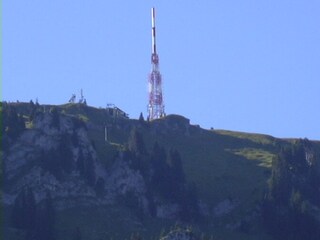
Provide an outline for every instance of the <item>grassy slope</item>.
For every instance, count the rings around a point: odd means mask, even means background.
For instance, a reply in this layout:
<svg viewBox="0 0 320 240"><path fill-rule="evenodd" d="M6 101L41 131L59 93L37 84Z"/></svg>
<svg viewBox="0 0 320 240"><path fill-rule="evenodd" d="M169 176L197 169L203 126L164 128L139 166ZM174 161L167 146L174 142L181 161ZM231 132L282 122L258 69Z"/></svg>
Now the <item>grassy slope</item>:
<svg viewBox="0 0 320 240"><path fill-rule="evenodd" d="M190 137L176 136L171 136L165 137L164 141L166 145L175 147L181 152L187 177L191 181L196 183L199 189L200 195L206 199L208 203L215 203L223 200L229 197L234 199L238 198L242 199L251 194L251 192L257 188L261 188L261 184L264 184L269 170L262 165L270 165L272 154L271 150L266 150L265 146L253 143L250 139L239 139L218 133L214 132L205 131Z"/></svg>

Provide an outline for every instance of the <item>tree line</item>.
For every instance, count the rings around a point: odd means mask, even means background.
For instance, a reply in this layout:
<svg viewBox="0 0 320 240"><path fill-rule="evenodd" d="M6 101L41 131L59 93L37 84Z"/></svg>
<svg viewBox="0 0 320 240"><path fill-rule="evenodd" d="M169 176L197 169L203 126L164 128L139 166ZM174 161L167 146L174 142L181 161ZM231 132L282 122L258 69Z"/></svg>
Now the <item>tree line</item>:
<svg viewBox="0 0 320 240"><path fill-rule="evenodd" d="M156 213L155 199L160 199L164 202L169 203L177 203L180 207L179 215L177 217L184 221L198 221L200 217L198 205L198 199L196 186L187 182L185 176L181 156L178 150L173 148L168 151L157 142L155 142L151 150L152 151L147 151L142 134L134 127L129 137L127 149L124 152L125 159L130 160L132 168L140 171L147 185L147 192L149 203L149 210L153 217Z"/></svg>
<svg viewBox="0 0 320 240"><path fill-rule="evenodd" d="M24 231L25 234L24 239L27 240L56 240L55 229L55 210L53 204L51 195L49 191L47 191L45 199L41 203L37 204L35 198L34 194L31 188L25 186L19 193L15 199L12 211L11 218L11 227Z"/></svg>
<svg viewBox="0 0 320 240"><path fill-rule="evenodd" d="M320 224L315 215L313 206L320 207L320 163L312 143L306 139L295 142L292 146L283 147L278 155L273 159L272 174L269 183L268 192L264 201L262 211L264 222L269 232L274 235L277 239L291 239L296 240L305 239L312 240L320 239Z"/></svg>

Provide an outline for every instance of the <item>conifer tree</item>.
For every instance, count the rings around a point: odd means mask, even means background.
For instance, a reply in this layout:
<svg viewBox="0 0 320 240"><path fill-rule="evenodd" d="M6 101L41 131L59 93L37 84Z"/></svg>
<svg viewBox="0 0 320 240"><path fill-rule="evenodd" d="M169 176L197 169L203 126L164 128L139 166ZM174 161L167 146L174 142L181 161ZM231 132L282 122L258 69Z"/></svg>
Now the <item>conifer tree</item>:
<svg viewBox="0 0 320 240"><path fill-rule="evenodd" d="M88 155L85 159L85 167L84 172L85 170L85 176L87 181L89 185L93 187L95 183L96 179L95 170L94 161L90 154L89 156Z"/></svg>
<svg viewBox="0 0 320 240"><path fill-rule="evenodd" d="M184 184L185 180L185 177L183 169L181 157L179 152L175 149L171 149L169 153L169 158L168 162L171 170L172 180L173 181L179 184Z"/></svg>
<svg viewBox="0 0 320 240"><path fill-rule="evenodd" d="M102 195L103 197L104 192L105 182L103 178L101 177L99 177L95 185L95 189L97 196L101 197Z"/></svg>
<svg viewBox="0 0 320 240"><path fill-rule="evenodd" d="M129 150L137 155L141 155L145 153L146 152L145 147L145 146L142 134L135 128L133 128L130 134L129 143Z"/></svg>
<svg viewBox="0 0 320 240"><path fill-rule="evenodd" d="M49 240L55 240L56 238L55 234L56 235L54 227L55 227L55 212L51 195L49 191L47 191L45 200L43 205L39 212L39 215L37 219L37 225L35 237L36 240L44 240L42 239Z"/></svg>
<svg viewBox="0 0 320 240"><path fill-rule="evenodd" d="M24 229L26 226L26 218L25 214L26 202L26 194L24 189L22 189L19 193L15 199L13 208L12 213L12 221L13 227L21 229Z"/></svg>
<svg viewBox="0 0 320 240"><path fill-rule="evenodd" d="M74 232L72 240L82 240L82 236L81 231L79 227L77 227Z"/></svg>
<svg viewBox="0 0 320 240"><path fill-rule="evenodd" d="M270 198L271 198L280 203L285 204L290 194L290 185L289 164L287 158L287 152L289 150L283 149L280 154L273 159L272 166L272 174L269 183L269 189L270 189L269 193Z"/></svg>
<svg viewBox="0 0 320 240"><path fill-rule="evenodd" d="M36 205L35 198L33 192L30 188L23 188L18 195L15 200L12 212L12 219L13 227L23 229L29 231L33 231L35 226L36 212Z"/></svg>
<svg viewBox="0 0 320 240"><path fill-rule="evenodd" d="M58 129L60 129L60 119L58 109L56 107L52 107L50 110L50 112L52 116L52 127L54 127Z"/></svg>
<svg viewBox="0 0 320 240"><path fill-rule="evenodd" d="M84 175L85 171L84 158L82 150L80 148L79 153L79 155L77 161L77 168L81 175Z"/></svg>
<svg viewBox="0 0 320 240"><path fill-rule="evenodd" d="M2 134L6 134L9 137L13 139L17 138L22 132L25 128L25 123L22 115L18 115L14 106L6 106L2 111Z"/></svg>
<svg viewBox="0 0 320 240"><path fill-rule="evenodd" d="M167 155L164 148L159 146L159 145L156 141L155 143L152 150L151 159L151 166L153 173L152 177L151 178L151 182L152 188L162 196L166 198L167 199L169 198L171 193L169 173L169 167L166 161L167 157Z"/></svg>
<svg viewBox="0 0 320 240"><path fill-rule="evenodd" d="M62 135L59 143L58 152L59 159L56 159L60 162L59 164L64 171L68 173L69 173L72 171L73 167L73 155L71 149L70 150L71 141L68 135L64 134L65 135Z"/></svg>
<svg viewBox="0 0 320 240"><path fill-rule="evenodd" d="M139 116L139 121L140 123L144 123L145 119L144 121L144 117L142 111Z"/></svg>

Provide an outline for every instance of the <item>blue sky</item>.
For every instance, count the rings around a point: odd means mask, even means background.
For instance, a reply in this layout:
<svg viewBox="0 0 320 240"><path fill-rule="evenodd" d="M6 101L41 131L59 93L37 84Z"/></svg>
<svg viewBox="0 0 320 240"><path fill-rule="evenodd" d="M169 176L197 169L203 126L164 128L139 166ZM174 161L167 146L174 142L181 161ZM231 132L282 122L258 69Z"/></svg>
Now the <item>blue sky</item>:
<svg viewBox="0 0 320 240"><path fill-rule="evenodd" d="M40 103L53 104L62 104L67 102L72 93L79 94L81 87L89 105L100 107L105 107L107 103L113 103L127 112L133 118L137 118L142 111L146 117L147 103L147 76L151 67L150 59L151 49L151 23L150 8L156 6L157 48L160 59L166 114L182 114L200 127L263 133L279 137L304 137L320 140L319 112L320 96L320 1L316 0L276 0L262 1L236 0L162 1L98 0L92 1L76 0L46 0L2 0L2 99L8 101L28 101L38 99Z"/></svg>

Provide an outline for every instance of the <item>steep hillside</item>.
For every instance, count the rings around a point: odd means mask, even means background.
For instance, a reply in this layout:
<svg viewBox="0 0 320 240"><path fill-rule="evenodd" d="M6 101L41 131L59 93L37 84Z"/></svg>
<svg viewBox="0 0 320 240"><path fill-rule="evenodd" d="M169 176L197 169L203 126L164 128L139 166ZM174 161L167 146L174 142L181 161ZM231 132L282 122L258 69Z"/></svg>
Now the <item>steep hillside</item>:
<svg viewBox="0 0 320 240"><path fill-rule="evenodd" d="M129 119L117 108L104 109L78 104L69 104L56 106L27 103L2 103L1 113L4 117L1 154L3 166L4 183L2 189L4 204L7 214L5 218L6 234L12 239L23 239L24 231L12 223L13 213L23 195L28 195L32 191L34 205L39 209L45 209L45 203L52 200L55 211L55 225L56 239L69 239L80 234L86 239L124 239L137 232L147 239L159 236L163 229L168 229L177 222L192 225L196 233L204 232L208 236L214 236L220 239L273 239L265 230L261 221L261 204L268 190L268 181L271 175L272 161L282 148L292 146L296 140L292 139L278 139L270 136L221 130L206 130L191 124L188 119L178 115L172 115L151 122ZM319 157L320 147L319 142L312 142L315 154ZM163 154L164 162L154 160ZM156 181L157 172L162 180ZM162 166L166 175L158 169ZM136 145L142 141L142 147ZM180 179L175 178L180 174Z"/></svg>

